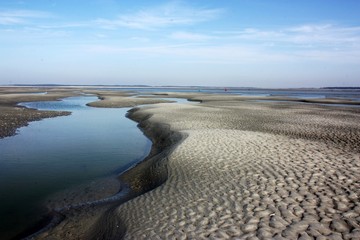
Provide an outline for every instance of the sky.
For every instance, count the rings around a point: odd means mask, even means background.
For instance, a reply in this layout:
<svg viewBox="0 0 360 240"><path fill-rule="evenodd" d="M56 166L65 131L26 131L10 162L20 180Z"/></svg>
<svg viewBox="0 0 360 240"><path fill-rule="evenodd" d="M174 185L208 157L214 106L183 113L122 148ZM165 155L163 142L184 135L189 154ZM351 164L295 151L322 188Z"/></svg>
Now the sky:
<svg viewBox="0 0 360 240"><path fill-rule="evenodd" d="M360 1L356 0L236 0L218 1L212 0L174 1L142 0L137 1L113 0L47 0L0 0L0 84L106 84L135 85L218 86L280 88L346 86L360 86Z"/></svg>

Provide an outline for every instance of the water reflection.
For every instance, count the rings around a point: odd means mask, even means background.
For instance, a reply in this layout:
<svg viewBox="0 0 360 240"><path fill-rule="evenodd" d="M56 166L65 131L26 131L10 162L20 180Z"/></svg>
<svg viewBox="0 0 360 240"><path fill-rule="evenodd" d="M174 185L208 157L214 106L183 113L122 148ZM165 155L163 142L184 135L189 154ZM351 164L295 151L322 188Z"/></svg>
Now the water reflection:
<svg viewBox="0 0 360 240"><path fill-rule="evenodd" d="M41 208L40 202L48 195L76 184L112 173L115 169L121 171L148 154L151 144L138 128L136 123L124 117L128 109L109 109L91 108L86 106L87 102L95 101L97 97L70 97L62 101L29 103L23 104L28 107L49 110L72 111L71 116L53 118L31 123L28 127L21 128L16 136L0 140L0 232L0 239L6 238L1 235L6 235L20 230L37 220L45 210Z"/></svg>

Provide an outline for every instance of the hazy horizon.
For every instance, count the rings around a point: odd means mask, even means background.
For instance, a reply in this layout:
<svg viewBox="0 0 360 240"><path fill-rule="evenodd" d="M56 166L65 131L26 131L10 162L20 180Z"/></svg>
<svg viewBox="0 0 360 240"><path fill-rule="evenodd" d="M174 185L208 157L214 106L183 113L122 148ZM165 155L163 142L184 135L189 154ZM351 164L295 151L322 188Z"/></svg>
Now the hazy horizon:
<svg viewBox="0 0 360 240"><path fill-rule="evenodd" d="M24 84L8 84L0 85L0 87L20 87L18 88L25 87L57 87L93 87L116 88L125 88L123 89L132 88L147 88L152 89L161 88L188 89L186 88L193 89L223 89L232 90L230 89L237 90L276 90L308 90L360 90L360 85L354 86L335 86L313 87L277 87L279 88L271 87L266 88L264 87L240 86L210 85L211 86L201 85L151 85L137 84L133 85L129 84L72 84L45 83L39 84L30 84L32 83Z"/></svg>
<svg viewBox="0 0 360 240"><path fill-rule="evenodd" d="M1 54L0 69L0 85L21 84L108 85L192 86L218 86L268 88L310 88L333 87L358 87L360 79L360 2L355 0L343 1L338 0L330 1L323 0L287 1L244 0L218 1L130 1L100 0L80 1L15 1L5 0L0 2L0 50Z"/></svg>

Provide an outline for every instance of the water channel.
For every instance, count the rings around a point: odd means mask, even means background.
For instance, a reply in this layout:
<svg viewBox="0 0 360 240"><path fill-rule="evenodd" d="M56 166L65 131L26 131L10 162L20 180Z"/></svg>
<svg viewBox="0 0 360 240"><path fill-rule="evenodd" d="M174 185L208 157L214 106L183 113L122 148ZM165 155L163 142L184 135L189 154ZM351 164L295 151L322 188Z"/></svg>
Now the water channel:
<svg viewBox="0 0 360 240"><path fill-rule="evenodd" d="M20 128L16 136L0 139L0 239L6 239L30 226L41 218L47 211L43 206L43 201L47 196L75 185L113 174L114 175L123 171L146 156L150 151L151 143L138 128L136 123L125 117L128 108L115 109L86 107L86 103L98 100L93 96L70 97L59 101L25 103L24 106L41 110L48 110L71 111L72 115L32 122L26 127Z"/></svg>

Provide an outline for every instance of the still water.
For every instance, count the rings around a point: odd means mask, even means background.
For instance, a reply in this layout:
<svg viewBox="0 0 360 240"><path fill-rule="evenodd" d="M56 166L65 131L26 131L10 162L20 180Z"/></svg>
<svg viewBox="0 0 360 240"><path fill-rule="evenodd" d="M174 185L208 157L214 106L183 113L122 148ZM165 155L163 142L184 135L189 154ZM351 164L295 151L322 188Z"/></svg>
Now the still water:
<svg viewBox="0 0 360 240"><path fill-rule="evenodd" d="M0 239L5 239L38 221L45 211L41 204L46 197L56 192L70 187L74 185L119 172L124 170L147 155L151 147L151 143L137 127L136 123L125 117L127 109L104 109L87 107L86 103L96 101L97 97L89 96L67 98L61 101L27 103L22 105L43 110L52 110L71 111L72 115L33 122L28 126L20 129L16 136L0 139Z"/></svg>
<svg viewBox="0 0 360 240"><path fill-rule="evenodd" d="M170 92L193 93L202 93L225 94L230 94L246 96L279 96L299 98L305 99L308 98L340 98L349 100L360 101L360 89L294 89L259 89L255 88L251 89L231 88L213 88L205 87L207 88L197 87L145 87L125 88L121 87L115 88L97 88L101 90L124 91L146 92L150 93L153 92Z"/></svg>

